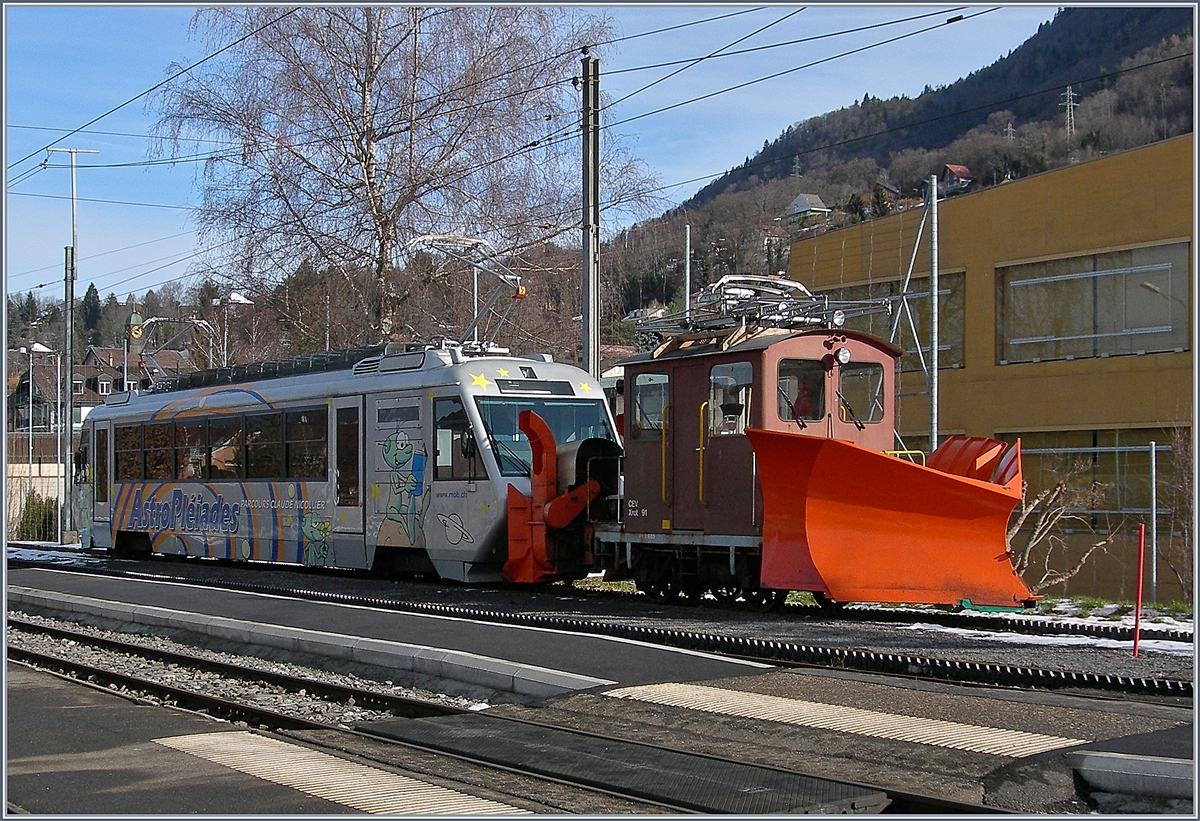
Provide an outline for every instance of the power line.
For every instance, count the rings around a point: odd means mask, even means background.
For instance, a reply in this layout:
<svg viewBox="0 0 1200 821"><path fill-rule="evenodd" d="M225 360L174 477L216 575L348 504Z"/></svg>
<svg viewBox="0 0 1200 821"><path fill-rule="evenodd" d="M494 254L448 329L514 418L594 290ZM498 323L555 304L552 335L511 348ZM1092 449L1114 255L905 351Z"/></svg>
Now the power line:
<svg viewBox="0 0 1200 821"><path fill-rule="evenodd" d="M76 197L76 202L89 202L94 203L170 209L179 210L192 210L193 206L184 206L126 201L95 198ZM8 191L9 196L16 196L45 199L70 200L69 196Z"/></svg>
<svg viewBox="0 0 1200 821"><path fill-rule="evenodd" d="M51 147L62 140L74 135L143 97L166 85L212 59L242 43L283 19L296 12L299 8L294 8L285 12L280 16L185 68L182 69L169 77L78 127L63 135L58 139L36 150L7 166L7 171Z"/></svg>
<svg viewBox="0 0 1200 821"><path fill-rule="evenodd" d="M728 49L755 36L772 27L787 20L806 9L802 8L795 10L716 50L705 56L690 60L677 70L649 83L604 107L611 108L685 71L704 61L718 56Z"/></svg>
<svg viewBox="0 0 1200 821"><path fill-rule="evenodd" d="M612 128L687 105L794 73L799 71L906 39L935 30L942 27L997 11L997 7L965 16L959 15L938 24L850 50L726 88L666 106L609 124L605 128Z"/></svg>
<svg viewBox="0 0 1200 821"><path fill-rule="evenodd" d="M962 11L965 7L960 6L913 16L807 37L711 55L712 60L754 53L823 40L855 33L861 33L873 29L886 27ZM617 69L602 72L602 77L675 66L693 62L696 57L640 66Z"/></svg>
<svg viewBox="0 0 1200 821"><path fill-rule="evenodd" d="M152 240L142 242L82 257L79 261L90 262L107 255L123 252L192 234L194 232L186 231ZM10 285L13 278L21 277L43 272L49 270L57 270L61 265L53 265L9 275Z"/></svg>

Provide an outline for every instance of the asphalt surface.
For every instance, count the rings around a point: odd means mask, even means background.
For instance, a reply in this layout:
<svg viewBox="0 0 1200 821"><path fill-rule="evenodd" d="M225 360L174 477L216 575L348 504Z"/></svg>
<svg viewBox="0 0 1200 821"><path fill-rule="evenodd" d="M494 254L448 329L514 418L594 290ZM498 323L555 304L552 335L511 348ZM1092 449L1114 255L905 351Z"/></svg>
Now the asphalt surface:
<svg viewBox="0 0 1200 821"><path fill-rule="evenodd" d="M363 641L377 663L410 664L423 653L436 655L444 673L495 684L498 664L523 670L527 679L551 689L499 708L590 728L715 754L766 754L770 763L833 779L856 773L862 783L880 783L884 777L913 792L930 792L959 800L993 800L997 806L1032 812L1086 811L1076 794L1067 751L1116 752L1135 792L1155 796L1163 777L1141 766L1148 748L1180 765L1192 760L1190 712L1176 708L1101 703L1061 696L975 692L945 685L909 685L847 674L802 674L630 641L282 598L268 595L19 568L8 571L9 600L49 590L59 606L111 618L190 629L234 643L262 640L268 628L294 631L285 638L300 653L331 656ZM18 675L10 679L9 727L11 801L30 812L52 804L57 813L129 812L128 790L137 792L136 812L328 813L322 809L268 809L297 799L265 795L245 800L265 803L234 807L205 792L205 783L172 751L147 748L147 740L176 732L158 725L162 716L119 718L106 703L62 693L58 684L40 689ZM692 710L631 703L604 697L606 690L666 682L699 682L733 691L1035 732L1051 732L1088 742L1062 751L1009 761L979 754L787 726L748 718L699 716ZM69 733L53 725L54 716L72 716L87 729ZM183 734L212 731L205 720L192 717ZM125 786L109 788L105 779Z"/></svg>
<svg viewBox="0 0 1200 821"><path fill-rule="evenodd" d="M352 812L350 808L260 779L155 743L153 739L233 731L231 725L181 711L134 705L126 699L9 663L7 667L7 792L10 808L24 813L81 816L136 813L151 815L202 814L336 814Z"/></svg>

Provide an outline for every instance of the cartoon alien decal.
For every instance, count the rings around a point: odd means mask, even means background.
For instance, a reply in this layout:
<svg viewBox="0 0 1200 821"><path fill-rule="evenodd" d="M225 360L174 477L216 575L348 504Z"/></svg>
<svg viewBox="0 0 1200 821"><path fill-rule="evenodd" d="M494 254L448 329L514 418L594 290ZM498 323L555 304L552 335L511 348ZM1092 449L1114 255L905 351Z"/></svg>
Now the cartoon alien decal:
<svg viewBox="0 0 1200 821"><path fill-rule="evenodd" d="M382 459L389 469L389 495L387 501L385 519L379 534L379 543L401 547L420 546L423 541L422 521L430 497L424 490L426 455L418 450L419 443L411 442L403 431L396 430L382 443Z"/></svg>
<svg viewBox="0 0 1200 821"><path fill-rule="evenodd" d="M304 541L302 556L302 564L306 566L323 566L329 551L328 538L332 530L332 523L328 520L321 519L319 513L311 512L304 515L301 521L301 531Z"/></svg>

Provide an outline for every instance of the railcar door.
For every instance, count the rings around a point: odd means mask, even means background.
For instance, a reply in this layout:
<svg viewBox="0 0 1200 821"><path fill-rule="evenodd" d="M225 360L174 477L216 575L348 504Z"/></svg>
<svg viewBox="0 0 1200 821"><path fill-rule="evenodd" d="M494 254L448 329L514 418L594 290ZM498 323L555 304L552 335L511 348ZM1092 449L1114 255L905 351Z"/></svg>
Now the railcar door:
<svg viewBox="0 0 1200 821"><path fill-rule="evenodd" d="M331 463L334 468L334 502L333 531L345 533L364 533L364 477L362 407L362 397L336 397L332 402L332 413L329 422L331 429L329 440L332 444Z"/></svg>
<svg viewBox="0 0 1200 821"><path fill-rule="evenodd" d="M761 416L758 406L761 400L754 388L755 366L751 361L734 361L711 365L707 375L707 406L700 423L703 427L699 434L701 449L698 461L701 472L699 487L703 502L705 532L709 535L752 535L757 533L756 518L761 506L757 500L754 455L745 431L752 419Z"/></svg>
<svg viewBox="0 0 1200 821"><path fill-rule="evenodd" d="M112 433L111 422L96 422L94 427L90 453L91 463L89 467L91 475L92 495L92 521L98 523L108 523L111 517L110 497L112 489ZM97 530L108 530L106 526Z"/></svg>
<svg viewBox="0 0 1200 821"><path fill-rule="evenodd" d="M702 362L683 364L673 369L671 377L673 384L668 430L672 485L671 495L672 505L671 523L663 529L702 530L705 524L706 492L712 478L706 475L707 417L709 405L708 398L708 367Z"/></svg>
<svg viewBox="0 0 1200 821"><path fill-rule="evenodd" d="M672 409L669 370L658 372L638 372L628 374L626 385L627 402L625 414L625 495L626 509L623 513L627 529L633 532L661 532L671 527L673 491L671 485L672 432L669 417Z"/></svg>

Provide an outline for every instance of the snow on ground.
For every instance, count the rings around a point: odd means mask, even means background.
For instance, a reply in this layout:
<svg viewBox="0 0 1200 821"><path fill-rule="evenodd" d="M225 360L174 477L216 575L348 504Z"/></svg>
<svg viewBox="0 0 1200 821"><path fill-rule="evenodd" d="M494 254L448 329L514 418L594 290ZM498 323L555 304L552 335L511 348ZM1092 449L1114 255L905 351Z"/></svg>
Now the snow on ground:
<svg viewBox="0 0 1200 821"><path fill-rule="evenodd" d="M1030 635L948 627L927 623L916 623L902 626L897 629L949 633L966 638L999 643L1048 646L1098 648L1133 652L1133 640L1127 641L1079 635ZM1190 643L1156 640L1141 640L1139 644L1139 652L1156 652L1191 657L1194 653L1194 644Z"/></svg>

